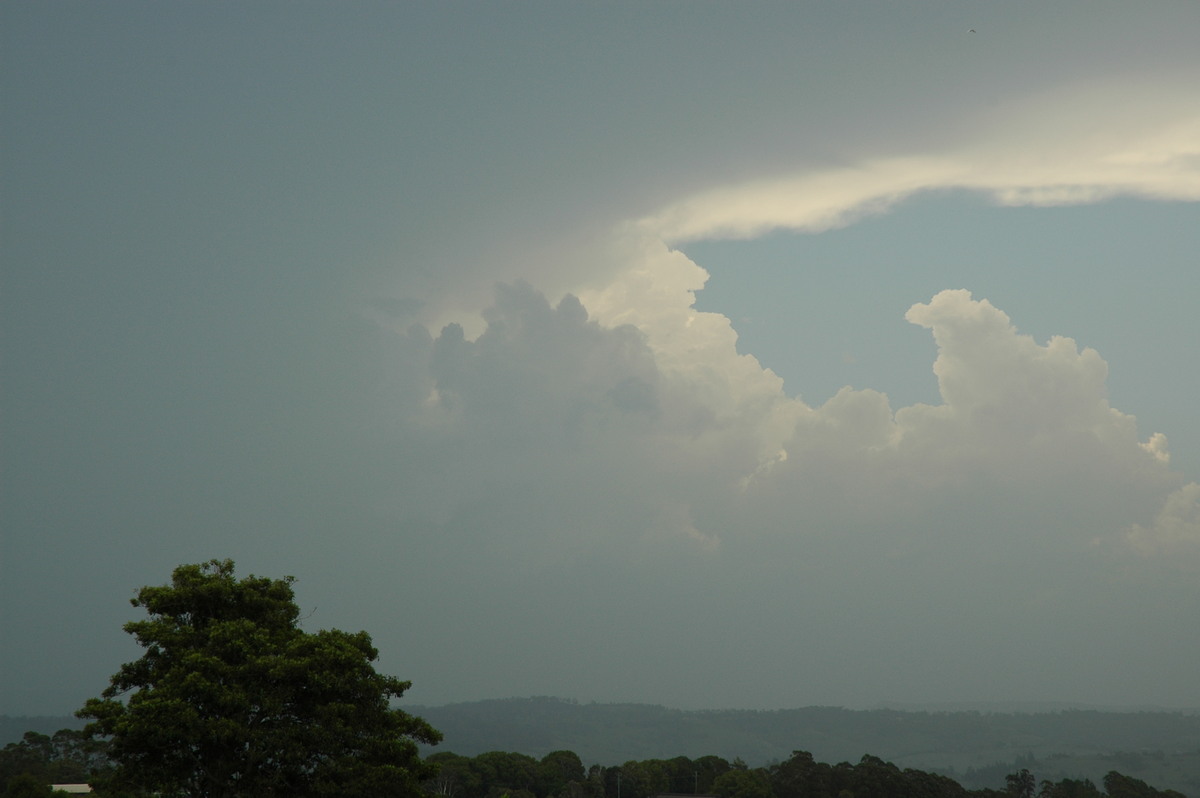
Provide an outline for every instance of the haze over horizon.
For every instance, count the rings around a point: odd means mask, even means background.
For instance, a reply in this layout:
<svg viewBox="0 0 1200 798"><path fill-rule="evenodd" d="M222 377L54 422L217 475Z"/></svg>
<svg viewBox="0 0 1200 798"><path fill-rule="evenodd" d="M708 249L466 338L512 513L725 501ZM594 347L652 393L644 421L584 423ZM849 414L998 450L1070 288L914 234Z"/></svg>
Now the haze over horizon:
<svg viewBox="0 0 1200 798"><path fill-rule="evenodd" d="M0 222L0 714L68 715L139 651L122 629L138 586L165 583L176 564L232 557L240 574L293 575L306 628L366 629L381 649L380 670L414 682L406 702L428 705L527 695L696 709L1002 702L1200 708L1200 421L1200 5L1166 2L868 3L571 5L434 3L79 4L16 1L0 8L2 218Z"/></svg>

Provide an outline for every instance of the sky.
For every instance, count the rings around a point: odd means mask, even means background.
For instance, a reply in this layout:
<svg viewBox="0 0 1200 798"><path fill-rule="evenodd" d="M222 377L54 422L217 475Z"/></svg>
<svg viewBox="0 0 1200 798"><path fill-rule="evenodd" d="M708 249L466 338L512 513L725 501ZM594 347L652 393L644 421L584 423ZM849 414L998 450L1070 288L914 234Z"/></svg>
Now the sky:
<svg viewBox="0 0 1200 798"><path fill-rule="evenodd" d="M231 557L242 574L293 577L306 628L366 629L380 650L379 670L414 682L405 700L424 705L535 695L694 709L1050 701L1113 707L1200 708L1200 418L1200 4L1185 1L661 3L73 3L16 0L0 7L0 326L0 714L70 714L140 651L123 631L137 587L168 582L175 565Z"/></svg>

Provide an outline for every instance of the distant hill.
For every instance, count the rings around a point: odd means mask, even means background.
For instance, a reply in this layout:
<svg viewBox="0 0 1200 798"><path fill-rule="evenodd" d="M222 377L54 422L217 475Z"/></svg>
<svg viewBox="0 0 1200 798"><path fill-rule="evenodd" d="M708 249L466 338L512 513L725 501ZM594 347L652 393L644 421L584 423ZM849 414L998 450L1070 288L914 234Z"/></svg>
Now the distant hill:
<svg viewBox="0 0 1200 798"><path fill-rule="evenodd" d="M471 756L490 750L516 751L539 757L559 748L574 751L587 763L618 764L631 760L714 754L729 759L739 757L753 766L787 758L794 750L809 750L819 762L857 761L867 752L901 766L944 773L971 787L1003 787L1004 775L1025 766L1040 779L1090 778L1098 783L1106 772L1114 770L1200 798L1200 714L1182 712L1070 710L1034 713L1021 712L860 710L826 707L765 711L685 711L640 704L582 704L551 698L524 698L436 706L405 706L443 732L445 741L437 748Z"/></svg>

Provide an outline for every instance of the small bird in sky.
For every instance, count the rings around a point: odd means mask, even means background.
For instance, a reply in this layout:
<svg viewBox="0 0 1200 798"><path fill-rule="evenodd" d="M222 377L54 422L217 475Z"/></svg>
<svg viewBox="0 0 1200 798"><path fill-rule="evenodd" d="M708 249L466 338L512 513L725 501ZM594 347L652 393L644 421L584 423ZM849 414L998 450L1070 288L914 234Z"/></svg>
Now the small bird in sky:
<svg viewBox="0 0 1200 798"><path fill-rule="evenodd" d="M970 29L969 32L973 34L976 33L975 29Z"/></svg>

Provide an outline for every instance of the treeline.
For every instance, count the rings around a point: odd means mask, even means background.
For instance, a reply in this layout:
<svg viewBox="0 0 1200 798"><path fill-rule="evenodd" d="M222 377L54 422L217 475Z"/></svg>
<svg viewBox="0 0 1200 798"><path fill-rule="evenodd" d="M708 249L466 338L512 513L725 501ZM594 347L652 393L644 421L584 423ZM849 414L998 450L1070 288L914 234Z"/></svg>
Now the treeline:
<svg viewBox="0 0 1200 798"><path fill-rule="evenodd" d="M0 789L4 798L33 798L52 794L48 785L87 783L112 769L107 754L108 743L93 738L81 730L64 728L50 735L32 731L26 732L20 742L10 743L0 750Z"/></svg>
<svg viewBox="0 0 1200 798"><path fill-rule="evenodd" d="M520 753L490 752L471 757L444 751L430 755L427 761L438 764L438 775L424 786L429 792L442 798L650 798L663 794L720 796L724 798L1186 798L1179 792L1156 789L1139 780L1111 771L1103 780L1102 789L1087 779L1038 780L1026 769L1007 775L1005 789L969 790L950 777L914 769L905 769L868 754L856 764L845 762L834 765L816 761L809 752L796 751L787 760L753 769L737 758L732 762L716 756L630 761L618 766L585 765L576 753L564 750L551 752L540 759Z"/></svg>
<svg viewBox="0 0 1200 798"><path fill-rule="evenodd" d="M618 766L586 765L573 751L559 750L539 758L519 753L493 751L470 757L448 752L431 753L425 760L437 766L437 775L424 784L425 791L438 798L649 798L663 794L717 796L724 798L1187 798L1178 792L1158 789L1112 770L1103 780L1102 789L1086 778L1039 782L1026 768L1007 776L1005 789L969 790L950 777L914 769L905 769L868 754L856 764L845 762L834 765L816 761L810 753L799 750L783 761L752 769L737 757L732 762L714 755L693 759L683 756L627 762ZM20 742L7 744L0 752L0 797L5 798L32 798L51 795L48 785L58 783L87 783L110 770L106 743L73 729L63 729L51 735L28 731Z"/></svg>
<svg viewBox="0 0 1200 798"><path fill-rule="evenodd" d="M738 756L755 765L787 758L800 740L820 761L854 761L867 751L906 767L937 770L952 776L1029 754L1041 762L1055 756L1098 757L1120 752L1162 751L1169 757L1200 750L1200 713L1073 710L1035 713L901 711L896 709L854 710L837 707L810 707L774 710L680 710L645 704L583 704L547 697L505 699L408 708L444 733L445 747L468 756L494 750L516 750L539 757L556 749L573 750L588 762L619 762L647 757L698 756L717 750L730 758ZM1187 780L1200 774L1192 770L1169 786L1200 796L1200 785L1193 787ZM1111 768L1128 773L1134 768L1117 763L1087 772L1096 780ZM1160 783L1161 767L1133 774L1152 783ZM1012 767L1039 770L1027 762Z"/></svg>

